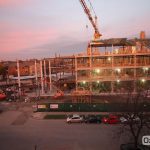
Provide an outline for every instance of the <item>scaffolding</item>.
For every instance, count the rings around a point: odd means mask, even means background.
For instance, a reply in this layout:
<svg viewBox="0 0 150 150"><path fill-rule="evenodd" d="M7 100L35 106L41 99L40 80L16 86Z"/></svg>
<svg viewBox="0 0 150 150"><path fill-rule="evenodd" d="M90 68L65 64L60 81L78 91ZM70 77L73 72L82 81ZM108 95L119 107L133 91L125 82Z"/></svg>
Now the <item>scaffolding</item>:
<svg viewBox="0 0 150 150"><path fill-rule="evenodd" d="M92 92L88 90L86 90L83 88L79 88L74 90L71 92L72 99L72 103L91 103L91 100Z"/></svg>
<svg viewBox="0 0 150 150"><path fill-rule="evenodd" d="M122 39L111 39L96 41L91 41L90 46L90 53L85 53L69 56L62 56L51 58L47 58L40 60L30 60L30 63L20 61L20 76L25 75L31 75L35 77L34 87L38 87L41 93L47 93L47 91L50 91L54 88L50 85L53 85L65 93L72 95L72 102L85 102L91 103L91 94L100 94L107 93L111 94L118 93L124 93L128 90L135 92L137 92L137 85L140 84L146 85L150 85L150 39L137 39L129 40L124 38ZM10 76L16 69L16 63L14 67L10 66ZM99 51L95 51L96 48ZM129 84L130 86L131 89L129 89ZM11 69L14 68L14 71ZM39 93L39 90L36 92Z"/></svg>
<svg viewBox="0 0 150 150"><path fill-rule="evenodd" d="M121 39L110 39L106 40L103 40L95 42L91 42L91 54L81 55L76 55L75 60L76 84L76 88L83 87L88 90L89 90L93 93L97 94L106 93L124 93L128 90L135 92L137 92L137 86L140 82L140 84L150 85L150 50L149 46L150 44L150 40L148 39L137 39L133 40ZM94 52L95 48L96 48L100 49L99 54ZM132 89L129 89L129 84L131 88Z"/></svg>

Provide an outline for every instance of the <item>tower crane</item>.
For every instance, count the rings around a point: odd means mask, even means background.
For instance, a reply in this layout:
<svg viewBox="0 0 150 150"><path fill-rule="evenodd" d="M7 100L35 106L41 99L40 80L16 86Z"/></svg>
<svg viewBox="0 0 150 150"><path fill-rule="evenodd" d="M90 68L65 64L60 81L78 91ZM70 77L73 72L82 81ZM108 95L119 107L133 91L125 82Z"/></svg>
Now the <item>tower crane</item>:
<svg viewBox="0 0 150 150"><path fill-rule="evenodd" d="M94 33L94 40L96 40L100 39L101 35L102 36L100 32L99 31L98 27L97 26L97 17L95 14L95 21L93 18L89 9L86 4L85 0L79 0L84 10L84 12L85 12L93 27L95 32Z"/></svg>

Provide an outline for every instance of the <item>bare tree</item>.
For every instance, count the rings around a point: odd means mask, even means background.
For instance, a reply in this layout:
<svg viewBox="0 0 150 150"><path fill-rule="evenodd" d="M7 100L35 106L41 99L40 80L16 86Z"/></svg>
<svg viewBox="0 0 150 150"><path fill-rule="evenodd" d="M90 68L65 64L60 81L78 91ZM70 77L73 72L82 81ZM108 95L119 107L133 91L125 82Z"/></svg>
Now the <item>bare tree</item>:
<svg viewBox="0 0 150 150"><path fill-rule="evenodd" d="M133 150L138 150L138 146L140 142L139 141L140 136L142 136L146 131L146 133L150 132L150 125L149 112L148 114L150 103L148 98L149 86L150 85L144 86L146 85L139 85L141 86L137 86L137 93L133 93L133 92L129 90L128 93L127 100L125 105L126 109L126 112L122 113L121 116L121 120L123 124L121 125L120 132L122 134L128 134L128 138L130 134L134 144L134 146Z"/></svg>

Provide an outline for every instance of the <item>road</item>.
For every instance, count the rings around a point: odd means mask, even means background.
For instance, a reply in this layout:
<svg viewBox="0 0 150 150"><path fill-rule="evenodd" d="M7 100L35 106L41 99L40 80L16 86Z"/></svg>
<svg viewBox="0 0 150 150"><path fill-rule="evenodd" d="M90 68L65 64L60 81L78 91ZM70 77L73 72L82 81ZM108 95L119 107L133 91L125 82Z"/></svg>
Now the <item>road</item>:
<svg viewBox="0 0 150 150"><path fill-rule="evenodd" d="M36 150L111 150L119 150L119 146L121 142L117 135L118 125L91 124L68 124L63 120L45 120L32 118L32 113L27 113L30 111L24 111L27 109L19 110L8 110L0 114L0 150L35 150L35 144L36 146Z"/></svg>

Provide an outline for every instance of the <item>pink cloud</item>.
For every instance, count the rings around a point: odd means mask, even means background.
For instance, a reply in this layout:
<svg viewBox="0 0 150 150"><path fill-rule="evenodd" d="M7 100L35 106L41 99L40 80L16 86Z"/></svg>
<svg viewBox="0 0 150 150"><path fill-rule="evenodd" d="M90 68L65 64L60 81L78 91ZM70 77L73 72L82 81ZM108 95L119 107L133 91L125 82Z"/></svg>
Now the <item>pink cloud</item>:
<svg viewBox="0 0 150 150"><path fill-rule="evenodd" d="M18 28L11 25L5 24L1 24L0 27L0 33L1 31L0 39L1 47L1 51L9 52L14 51L19 51L23 49L27 49L41 45L49 42L50 43L54 41L59 36L57 30L53 28L38 29L33 27L27 28ZM3 31L4 29L4 33Z"/></svg>
<svg viewBox="0 0 150 150"><path fill-rule="evenodd" d="M22 5L28 2L31 2L33 0L0 0L0 7L14 6L17 6Z"/></svg>

